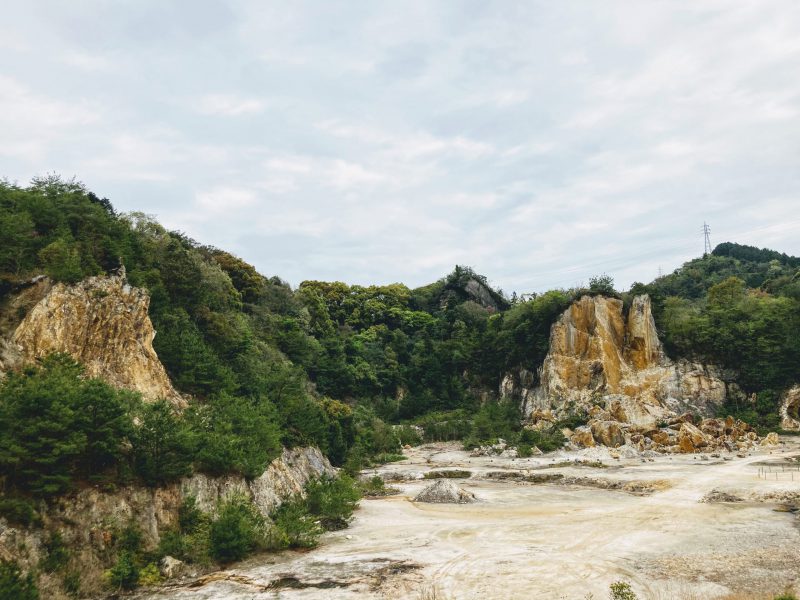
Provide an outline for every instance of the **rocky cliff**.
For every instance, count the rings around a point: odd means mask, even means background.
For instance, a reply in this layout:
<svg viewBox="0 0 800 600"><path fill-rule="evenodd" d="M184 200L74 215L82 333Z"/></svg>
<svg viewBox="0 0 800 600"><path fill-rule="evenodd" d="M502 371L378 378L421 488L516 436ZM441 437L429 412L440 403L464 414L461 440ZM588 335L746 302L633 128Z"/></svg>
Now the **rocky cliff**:
<svg viewBox="0 0 800 600"><path fill-rule="evenodd" d="M40 509L43 523L41 528L22 528L10 526L4 519L0 519L0 559L16 559L24 569L35 568L45 554L45 542L52 533L59 532L70 550L69 569L80 573L82 594L99 593L103 588L102 572L110 566L115 533L132 521L141 528L145 548L154 549L165 531L177 525L179 508L186 497L193 496L201 510L213 513L221 500L238 493L250 499L265 517L287 499L301 494L308 481L324 474L335 475L335 470L317 448L299 448L285 451L273 461L259 478L251 481L235 476L214 478L198 474L174 484L159 488L124 487L112 493L95 488L85 489L73 496L63 497L49 505L42 503ZM40 573L40 581L43 597L62 598L58 577Z"/></svg>
<svg viewBox="0 0 800 600"><path fill-rule="evenodd" d="M173 387L151 344L156 334L148 315L149 297L147 291L128 285L124 275L91 277L75 285L52 284L44 278L38 281L11 303L19 305L19 312L28 312L1 347L5 368L12 368L54 352L66 352L84 365L89 375L102 378L114 385L140 392L146 400L165 398L179 405L185 402ZM13 316L17 312L11 307L5 313ZM29 309L25 309L32 299L38 301Z"/></svg>
<svg viewBox="0 0 800 600"><path fill-rule="evenodd" d="M727 388L719 369L686 361L673 362L664 354L653 319L649 296L635 296L626 319L623 313L623 302L614 298L584 296L570 306L552 326L549 351L539 372L539 386L529 387L534 379L530 373L517 376L524 389L517 391L513 378L505 380L501 387L501 394L514 390L524 402L523 408L526 415L535 417L538 412L551 412L559 416L571 413L585 413L593 406L618 405L619 420L643 426L652 426L672 413L690 410L707 415L725 401Z"/></svg>
<svg viewBox="0 0 800 600"><path fill-rule="evenodd" d="M654 431L682 413L690 412L706 416L712 416L730 393L740 393L734 384L724 381L722 371L715 367L684 361L673 362L664 353L653 319L649 296L635 296L626 318L621 300L599 296L584 296L570 306L552 326L549 351L538 373L538 385L534 385L537 379L531 372L523 370L507 376L500 385L501 396L518 398L528 420L534 424L551 422L569 415L576 415L590 419L590 426L577 437L582 446L594 442L615 446L626 443L633 434ZM678 446L674 436L657 436L665 445ZM742 425L729 424L728 429L737 434L748 430ZM680 430L682 421L673 423Z"/></svg>
<svg viewBox="0 0 800 600"><path fill-rule="evenodd" d="M784 393L781 399L781 403L779 411L781 419L781 428L785 430L796 431L800 431L800 385L796 385Z"/></svg>

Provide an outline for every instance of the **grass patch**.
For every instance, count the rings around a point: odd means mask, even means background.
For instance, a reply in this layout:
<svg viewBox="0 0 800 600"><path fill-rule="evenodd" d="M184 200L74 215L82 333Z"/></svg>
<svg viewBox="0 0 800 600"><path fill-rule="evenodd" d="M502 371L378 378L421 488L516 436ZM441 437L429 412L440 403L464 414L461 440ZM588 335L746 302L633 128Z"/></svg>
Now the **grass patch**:
<svg viewBox="0 0 800 600"><path fill-rule="evenodd" d="M384 481L380 476L376 475L370 478L362 480L358 483L359 489L363 497L368 498L376 498L394 495L400 493L400 489L390 486L386 486Z"/></svg>
<svg viewBox="0 0 800 600"><path fill-rule="evenodd" d="M408 458L402 454L392 453L382 453L376 455L370 459L372 466L402 461Z"/></svg>

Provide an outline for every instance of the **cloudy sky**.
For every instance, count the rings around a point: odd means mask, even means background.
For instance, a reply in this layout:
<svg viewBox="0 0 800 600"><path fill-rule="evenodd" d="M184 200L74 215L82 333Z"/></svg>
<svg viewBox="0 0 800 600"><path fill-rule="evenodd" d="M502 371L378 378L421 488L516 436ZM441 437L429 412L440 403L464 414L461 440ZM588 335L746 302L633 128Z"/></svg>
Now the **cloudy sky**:
<svg viewBox="0 0 800 600"><path fill-rule="evenodd" d="M78 2L6 2L0 24L0 175L22 184L47 171L75 177L123 211L139 210L156 215L164 225L240 255L268 275L277 274L294 284L308 278L366 284L399 281L414 286L434 281L458 264L472 265L505 291L529 292L574 285L605 271L623 288L635 280L647 281L702 253L702 222L711 223L713 244L730 239L800 255L800 7L798 0L574 1L253 1L82 0Z"/></svg>

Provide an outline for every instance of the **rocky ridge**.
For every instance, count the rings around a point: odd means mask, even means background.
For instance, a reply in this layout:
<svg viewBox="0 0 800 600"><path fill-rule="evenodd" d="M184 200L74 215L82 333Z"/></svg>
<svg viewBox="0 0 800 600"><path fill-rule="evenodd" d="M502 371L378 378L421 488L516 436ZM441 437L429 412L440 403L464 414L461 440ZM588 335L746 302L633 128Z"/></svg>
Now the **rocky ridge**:
<svg viewBox="0 0 800 600"><path fill-rule="evenodd" d="M45 544L51 534L59 532L70 551L70 569L80 573L82 593L98 593L102 590L103 576L119 530L132 521L141 528L145 549L155 549L163 533L177 525L179 510L184 499L194 497L199 508L213 514L220 501L235 495L241 495L251 500L265 518L284 501L304 493L304 486L313 478L335 474L335 470L317 448L298 448L285 451L272 462L261 476L251 481L239 476L215 477L197 474L173 484L158 488L124 487L112 492L106 492L94 487L82 490L73 496L63 497L51 504L41 503L42 528L24 528L13 526L0 517L0 559L16 559L25 570L35 568L45 555ZM43 597L62 598L57 577L42 573L40 581ZM168 571L177 569L173 561L161 566Z"/></svg>

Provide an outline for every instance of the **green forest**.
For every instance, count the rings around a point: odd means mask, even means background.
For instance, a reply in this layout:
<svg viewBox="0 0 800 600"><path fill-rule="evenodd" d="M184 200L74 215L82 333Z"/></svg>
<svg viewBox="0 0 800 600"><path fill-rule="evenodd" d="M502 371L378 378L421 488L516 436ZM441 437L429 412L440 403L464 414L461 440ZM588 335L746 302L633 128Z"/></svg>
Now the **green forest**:
<svg viewBox="0 0 800 600"><path fill-rule="evenodd" d="M64 356L53 356L34 367L7 377L0 386L0 463L7 495L46 497L66 493L87 478L110 484L135 481L156 486L196 471L256 477L284 446L317 444L333 463L354 472L373 461L390 461L403 444L419 441L413 424L423 424L426 439L464 439L475 442L502 436L544 446L557 440L557 432L522 432L517 408L501 399L481 405L481 393L496 390L504 374L522 367L535 373L547 352L551 323L577 298L585 294L615 295L628 305L634 294L649 293L657 325L669 356L703 360L737 372L740 387L758 402L725 409L763 427L776 427L778 396L800 378L800 258L728 242L659 279L620 292L604 274L591 279L587 288L553 290L542 294L508 297L467 266L459 266L435 283L412 290L404 285L363 286L306 280L294 290L276 275L264 275L234 255L164 228L147 214L118 214L109 200L97 196L78 183L51 176L34 180L28 187L0 182L0 306L35 275L70 283L125 266L130 283L150 291L150 316L158 333L153 343L176 388L196 399L181 415L165 402L145 405L137 395L82 376L82 367Z"/></svg>

